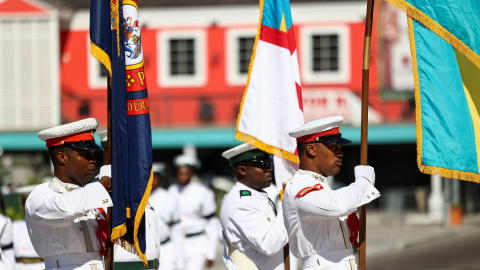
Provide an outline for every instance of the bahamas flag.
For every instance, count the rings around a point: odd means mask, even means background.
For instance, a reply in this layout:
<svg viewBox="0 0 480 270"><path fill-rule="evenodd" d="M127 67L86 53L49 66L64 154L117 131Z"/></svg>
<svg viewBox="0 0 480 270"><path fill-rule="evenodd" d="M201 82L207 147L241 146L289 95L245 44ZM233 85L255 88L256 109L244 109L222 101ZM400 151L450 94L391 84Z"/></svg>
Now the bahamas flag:
<svg viewBox="0 0 480 270"><path fill-rule="evenodd" d="M478 111L480 103L480 1L474 0L432 0L428 1L414 0L386 0L406 12L408 16L409 30L414 76L416 105L418 166L422 172L432 174L440 173L441 176L476 182L480 182L479 166L480 158L480 120Z"/></svg>
<svg viewBox="0 0 480 270"><path fill-rule="evenodd" d="M145 221L144 212L151 189L151 174L152 156L151 133L146 79L143 64L143 58L137 1L127 0L91 0L90 25L91 54L105 65L109 72L111 80L111 117L112 185L112 198L114 202L112 213L112 240L131 252L136 254L146 263Z"/></svg>
<svg viewBox="0 0 480 270"><path fill-rule="evenodd" d="M298 163L298 156L296 152L296 140L288 135L288 132L304 124L300 78L298 64L297 51L292 23L289 0L260 0L260 20L250 65L248 79L237 121L236 138L240 140L251 144L262 150L275 155L275 173L278 185L290 178L284 173L278 171L285 169L293 175L294 171L291 167Z"/></svg>

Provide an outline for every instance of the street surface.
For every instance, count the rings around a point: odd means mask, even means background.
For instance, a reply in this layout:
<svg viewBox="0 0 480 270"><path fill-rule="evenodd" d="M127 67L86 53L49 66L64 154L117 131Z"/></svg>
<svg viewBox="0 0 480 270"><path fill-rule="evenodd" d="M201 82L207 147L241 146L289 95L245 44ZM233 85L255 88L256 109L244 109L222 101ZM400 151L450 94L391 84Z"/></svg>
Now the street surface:
<svg viewBox="0 0 480 270"><path fill-rule="evenodd" d="M448 237L412 247L408 247L402 250L381 255L375 257L370 259L367 256L366 269L371 270L403 270L407 269L412 270L467 270L480 269L479 242L480 244L480 229L449 237Z"/></svg>

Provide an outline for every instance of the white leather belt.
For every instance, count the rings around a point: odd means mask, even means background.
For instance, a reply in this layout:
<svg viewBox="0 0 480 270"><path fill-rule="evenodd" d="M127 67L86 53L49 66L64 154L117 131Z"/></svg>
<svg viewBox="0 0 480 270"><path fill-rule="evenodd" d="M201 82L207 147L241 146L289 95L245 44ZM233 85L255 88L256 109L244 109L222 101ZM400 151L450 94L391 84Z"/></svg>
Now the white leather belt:
<svg viewBox="0 0 480 270"><path fill-rule="evenodd" d="M341 261L347 261L352 260L353 264L355 259L353 253L352 249L343 249L345 250L340 250L327 252L320 254L314 254L309 257L305 258L302 259L302 262L303 268L313 267L315 266L327 264L337 263Z"/></svg>
<svg viewBox="0 0 480 270"><path fill-rule="evenodd" d="M45 265L46 269L55 269L63 266L76 265L92 265L103 264L101 257L98 252L89 252L91 253L75 254L67 254L55 256L52 256L44 258Z"/></svg>

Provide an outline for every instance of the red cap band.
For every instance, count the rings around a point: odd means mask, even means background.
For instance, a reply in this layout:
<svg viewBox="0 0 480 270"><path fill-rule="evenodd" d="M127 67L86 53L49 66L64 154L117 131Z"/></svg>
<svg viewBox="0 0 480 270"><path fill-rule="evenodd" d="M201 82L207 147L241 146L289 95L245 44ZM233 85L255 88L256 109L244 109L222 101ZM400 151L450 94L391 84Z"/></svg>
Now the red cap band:
<svg viewBox="0 0 480 270"><path fill-rule="evenodd" d="M313 134L310 134L297 138L297 144L301 143L312 142L316 141L317 136L318 137L322 137L328 135L332 135L341 133L340 132L339 127L338 127L325 131Z"/></svg>
<svg viewBox="0 0 480 270"><path fill-rule="evenodd" d="M73 134L55 138L47 139L46 142L46 146L49 147L61 145L65 142L70 142L85 141L94 140L93 132L90 130L81 133Z"/></svg>

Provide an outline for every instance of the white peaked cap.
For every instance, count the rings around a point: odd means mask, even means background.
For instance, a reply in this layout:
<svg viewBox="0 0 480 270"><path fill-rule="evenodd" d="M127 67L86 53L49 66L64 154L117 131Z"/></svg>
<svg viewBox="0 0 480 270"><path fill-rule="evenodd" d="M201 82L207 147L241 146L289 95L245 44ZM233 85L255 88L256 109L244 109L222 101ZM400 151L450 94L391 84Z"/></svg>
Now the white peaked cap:
<svg viewBox="0 0 480 270"><path fill-rule="evenodd" d="M94 132L98 127L99 123L97 119L93 118L86 119L59 126L53 127L39 132L38 136L41 140L46 142L46 147L54 147L64 145L68 145L73 148L81 150L104 150L99 146L95 142Z"/></svg>
<svg viewBox="0 0 480 270"><path fill-rule="evenodd" d="M99 121L95 118L89 118L58 126L43 130L38 133L38 137L43 141L54 138L63 137L80 133L87 131L94 130L98 129Z"/></svg>
<svg viewBox="0 0 480 270"><path fill-rule="evenodd" d="M201 165L199 160L197 158L185 155L177 155L174 160L174 164L176 167L185 166L189 166L196 169L199 169Z"/></svg>
<svg viewBox="0 0 480 270"><path fill-rule="evenodd" d="M234 166L244 161L249 161L258 159L271 158L269 154L248 143L244 143L244 144L237 146L226 151L222 153L222 156L227 159L228 159L231 166Z"/></svg>
<svg viewBox="0 0 480 270"><path fill-rule="evenodd" d="M153 163L152 164L152 169L154 173L156 172L162 174L163 174L166 168L166 165L164 163L160 162L155 162Z"/></svg>
<svg viewBox="0 0 480 270"><path fill-rule="evenodd" d="M296 138L329 130L339 126L343 121L344 120L342 116L331 116L333 117L329 117L311 121L288 133L291 137Z"/></svg>
<svg viewBox="0 0 480 270"><path fill-rule="evenodd" d="M250 144L246 143L245 143L238 146L232 148L222 153L222 156L227 159L229 159L243 153L251 150L258 149L258 148Z"/></svg>
<svg viewBox="0 0 480 270"><path fill-rule="evenodd" d="M342 116L333 116L331 117L324 118L317 120L311 121L288 133L292 137L297 139L297 143L311 142L329 140L325 142L328 142L334 144L347 144L351 143L351 141L341 137L339 126L344 120Z"/></svg>

